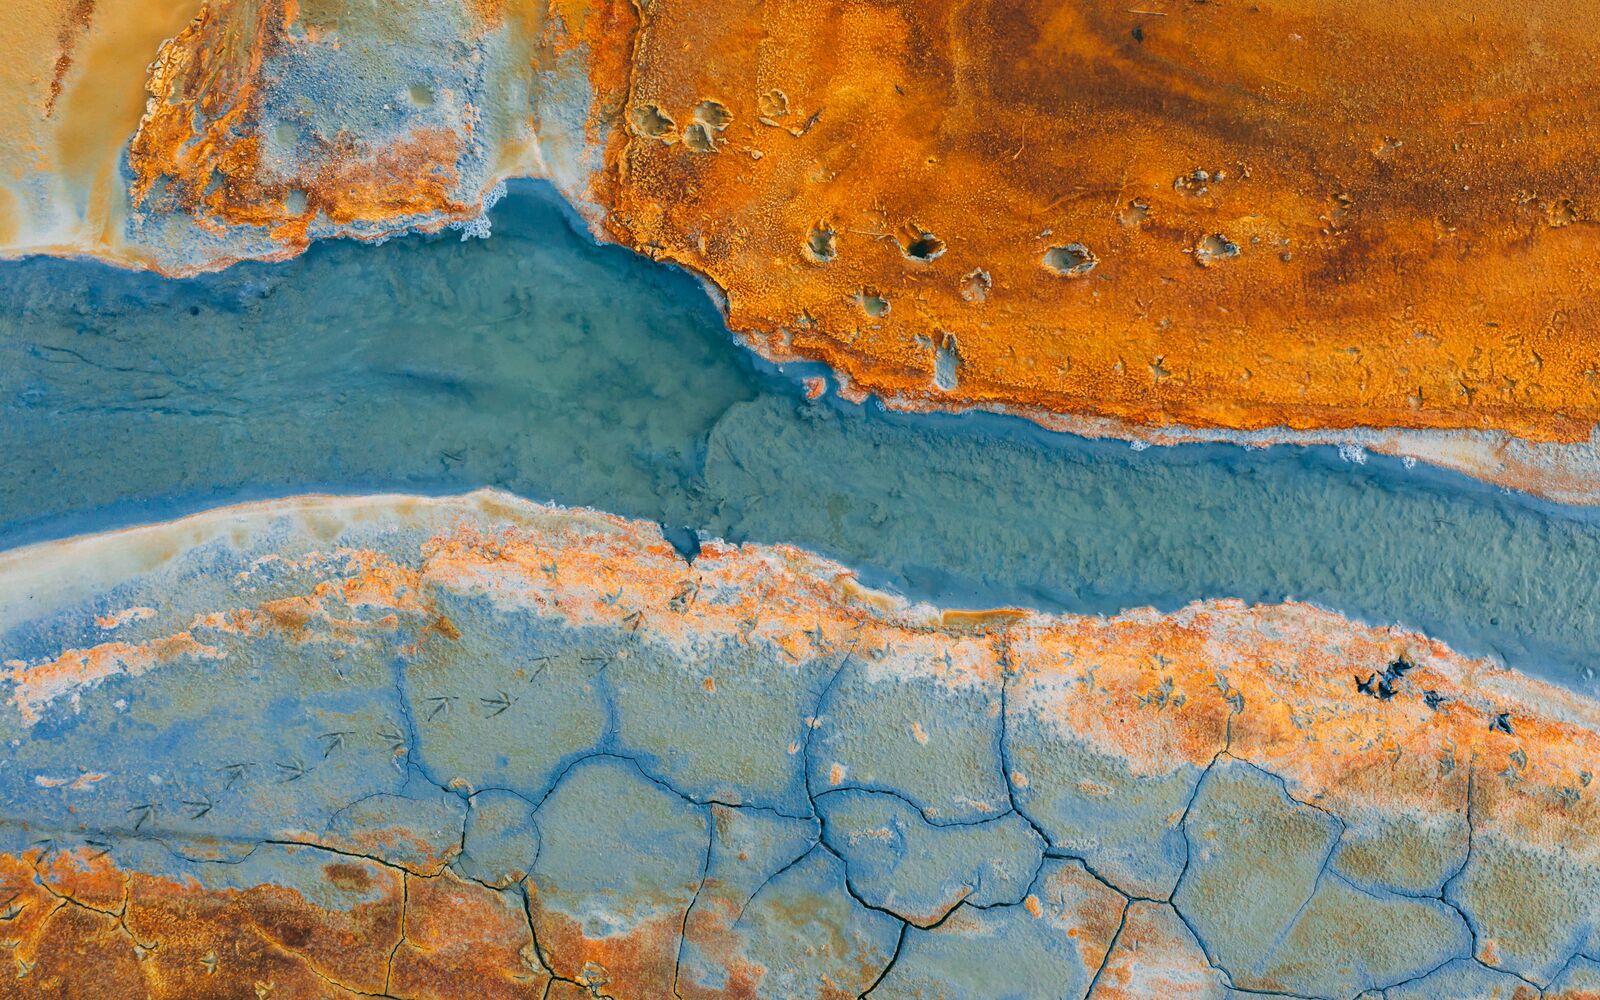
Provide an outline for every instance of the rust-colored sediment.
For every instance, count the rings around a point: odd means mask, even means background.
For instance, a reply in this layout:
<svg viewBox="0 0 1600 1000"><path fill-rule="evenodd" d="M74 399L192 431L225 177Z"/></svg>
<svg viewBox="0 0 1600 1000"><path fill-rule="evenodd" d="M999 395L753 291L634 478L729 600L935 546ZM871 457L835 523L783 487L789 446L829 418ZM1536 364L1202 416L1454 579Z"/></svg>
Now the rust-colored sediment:
<svg viewBox="0 0 1600 1000"><path fill-rule="evenodd" d="M1232 599L1199 601L1167 615L1145 607L1105 617L1013 611L945 611L864 588L842 566L794 547L706 543L693 564L684 562L651 524L586 512L570 514L487 491L461 499L404 501L423 514L446 505L500 519L491 529L464 519L423 543L419 560L372 549L339 548L299 562L322 578L305 593L194 614L180 630L135 643L114 639L47 659L5 662L11 706L30 722L51 705L121 674L132 676L218 658L226 645L272 639L334 647L363 645L376 633L419 644L460 641L459 627L439 615L434 594L475 594L524 612L626 633L690 657L713 641L765 641L795 661L825 654L843 634L859 649L883 648L878 669L903 676L935 676L953 688L1014 676L1018 700L1139 769L1160 759L1204 764L1222 750L1286 778L1308 800L1367 793L1385 800L1413 792L1431 800L1473 768L1499 771L1518 755L1506 795L1535 809L1553 803L1542 840L1586 845L1599 805L1566 803L1559 790L1582 787L1600 748L1600 710L1591 699L1488 661L1464 657L1437 640L1396 627L1371 627L1305 604L1251 605ZM1439 705L1377 699L1352 685L1352 674L1379 669L1399 656L1412 663L1408 686L1437 693ZM359 500L311 501L308 513L333 519L375 516L419 517ZM263 518L288 507L287 502L230 508L142 532L198 532L232 513ZM19 550L35 562L73 542ZM1514 736L1487 724L1502 712L1515 722ZM1401 780L1404 760L1419 768L1415 787ZM716 601L683 599L715 592ZM1382 777L1374 789L1361 776Z"/></svg>
<svg viewBox="0 0 1600 1000"><path fill-rule="evenodd" d="M3 938L16 971L6 970L4 993L8 998L130 996L192 1000L214 997L346 997L377 995L501 998L540 996L548 977L537 965L526 917L516 899L444 872L427 877L314 849L298 849L296 862L317 868L318 902L291 888L270 885L224 890L116 868L107 857L80 850L68 853L39 848L20 855L0 855L0 885L7 886Z"/></svg>
<svg viewBox="0 0 1600 1000"><path fill-rule="evenodd" d="M632 107L662 109L676 124L657 138L637 134L619 155L607 222L620 239L701 270L728 293L731 321L766 353L821 359L846 375L854 388L928 407L996 405L1107 416L1137 424L1247 429L1269 427L1502 428L1533 439L1585 439L1598 417L1595 286L1600 190L1587 166L1599 106L1586 50L1599 16L1564 5L1293 0L1250 4L1179 2L1071 6L1045 2L839 3L652 3L636 48ZM708 154L684 139L696 105L712 98L733 115ZM935 388L934 351L948 342L960 359L955 388ZM906 256L917 233L933 233L944 252L927 263ZM816 230L830 231L822 261L806 245ZM868 315L863 293L888 300L886 315Z"/></svg>

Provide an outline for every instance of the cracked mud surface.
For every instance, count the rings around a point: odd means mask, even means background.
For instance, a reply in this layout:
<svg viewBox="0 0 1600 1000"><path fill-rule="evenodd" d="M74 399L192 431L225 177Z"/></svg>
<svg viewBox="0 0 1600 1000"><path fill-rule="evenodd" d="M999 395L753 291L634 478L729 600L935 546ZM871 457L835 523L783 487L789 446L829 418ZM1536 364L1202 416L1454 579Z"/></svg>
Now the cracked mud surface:
<svg viewBox="0 0 1600 1000"><path fill-rule="evenodd" d="M231 508L169 524L18 550L0 559L7 760L0 772L0 936L16 976L4 975L5 996L184 996L884 997L1587 996L1595 981L1600 888L1591 764L1600 745L1600 709L1587 699L1459 655L1414 633L1362 627L1304 605L1197 604L1169 616L1135 610L1110 618L942 611L861 588L844 568L791 548L704 544L690 564L651 525L481 493L458 499L310 499Z"/></svg>

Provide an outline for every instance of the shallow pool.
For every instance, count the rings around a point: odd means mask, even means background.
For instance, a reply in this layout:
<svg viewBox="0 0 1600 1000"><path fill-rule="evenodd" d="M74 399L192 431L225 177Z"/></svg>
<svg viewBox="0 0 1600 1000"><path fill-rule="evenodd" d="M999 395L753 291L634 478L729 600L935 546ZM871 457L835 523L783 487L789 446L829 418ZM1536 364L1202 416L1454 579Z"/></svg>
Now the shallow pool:
<svg viewBox="0 0 1600 1000"><path fill-rule="evenodd" d="M7 546L167 517L232 500L313 491L454 491L485 485L745 540L794 542L861 567L870 581L953 604L1021 603L1041 608L1099 612L1148 603L1167 609L1200 597L1303 598L1370 622L1399 622L1574 686L1590 687L1590 649L1600 647L1600 518L1385 458L1346 464L1330 449L1188 446L1142 450L1047 433L1005 417L907 417L826 400L806 402L792 379L758 365L732 341L716 309L694 278L583 236L549 187L523 184L494 210L492 239L406 238L377 247L328 243L285 265L248 264L198 279L172 281L84 262L39 259L0 265L0 543Z"/></svg>

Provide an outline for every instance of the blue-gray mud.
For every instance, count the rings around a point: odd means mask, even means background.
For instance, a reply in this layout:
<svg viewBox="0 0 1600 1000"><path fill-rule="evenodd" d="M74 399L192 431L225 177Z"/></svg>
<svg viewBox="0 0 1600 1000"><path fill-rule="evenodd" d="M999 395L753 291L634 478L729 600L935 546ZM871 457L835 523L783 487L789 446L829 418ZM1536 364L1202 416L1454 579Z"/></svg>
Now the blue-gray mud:
<svg viewBox="0 0 1600 1000"><path fill-rule="evenodd" d="M1236 711L1209 716L1204 693L1129 709L1122 723L1163 744L1174 716L1208 742L1203 767L1159 749L1140 764L1060 720L1063 702L1087 696L1021 635L930 635L918 621L822 603L769 560L738 572L679 561L649 536L596 517L480 499L405 515L265 517L187 536L124 536L77 559L108 567L106 587L0 634L0 657L34 662L108 638L100 614L127 605L155 607L114 631L121 642L149 642L187 626L207 648L56 691L49 677L22 678L17 699L0 699L0 864L22 857L35 873L0 896L0 941L16 905L65 907L74 866L102 862L132 876L98 933L139 947L162 990L117 995L248 997L250 927L273 927L271 902L260 893L236 904L244 955L222 927L163 924L160 913L196 914L267 884L298 893L327 914L376 911L366 933L337 951L309 933L273 936L280 985L302 963L369 995L421 997L395 960L433 880L525 919L488 929L513 951L528 982L583 984L567 997L708 1000L954 1000L1278 996L1491 998L1570 976L1600 950L1600 869L1577 830L1592 804L1575 798L1538 845L1525 844L1509 779L1432 760L1422 748L1381 780L1400 786L1425 773L1429 795L1295 797L1287 780L1233 753L1233 733L1270 731L1277 710L1246 671ZM105 996L73 955L90 932L43 938L13 993L0 954L0 996ZM466 525L454 573L420 555L451 524ZM596 566L627 559L615 598L590 595ZM360 566L418 569L385 599ZM1095 991L1109 968L1142 983L1188 983L1182 994L1150 985ZM1415 693L1385 706L1348 691L1356 712L1416 712ZM469 946L484 932L465 918L448 932ZM488 974L480 998L539 996L531 987L491 992ZM1349 744L1306 743L1308 753L1355 751Z"/></svg>
<svg viewBox="0 0 1600 1000"><path fill-rule="evenodd" d="M450 492L486 485L741 540L796 543L860 567L869 581L949 604L1012 604L1094 613L1147 604L1166 610L1200 597L1307 600L1369 622L1398 622L1557 681L1590 690L1590 652L1600 639L1600 522L1592 511L1565 508L1386 459L1348 465L1331 450L1185 446L1142 451L1045 432L1012 418L902 416L828 400L805 402L791 378L756 366L693 277L583 236L548 187L522 184L494 211L492 239L408 238L377 247L332 242L286 264L244 266L179 282L83 262L38 259L0 266L0 415L0 543L10 545L174 516L226 501L307 492Z"/></svg>

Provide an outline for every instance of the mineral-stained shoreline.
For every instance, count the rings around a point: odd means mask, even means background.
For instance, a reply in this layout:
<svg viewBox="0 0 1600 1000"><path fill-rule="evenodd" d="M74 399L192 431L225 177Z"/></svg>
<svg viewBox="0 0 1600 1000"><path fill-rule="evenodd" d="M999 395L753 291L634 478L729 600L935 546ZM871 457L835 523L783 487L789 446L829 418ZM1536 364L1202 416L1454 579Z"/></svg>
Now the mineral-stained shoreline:
<svg viewBox="0 0 1600 1000"><path fill-rule="evenodd" d="M937 609L862 588L847 569L793 548L701 543L691 562L653 525L481 492L460 498L303 498L218 510L175 522L40 545L0 555L1 736L9 751L0 775L0 931L6 996L165 996L1055 997L1231 996L1230 990L1319 997L1591 997L1600 982L1600 846L1592 771L1600 744L1600 705L1408 632L1362 626L1310 606L1200 602L1167 616L1140 609L1105 618Z"/></svg>
<svg viewBox="0 0 1600 1000"><path fill-rule="evenodd" d="M602 237L695 271L717 290L734 333L765 357L826 362L846 393L916 410L991 409L1121 438L1352 442L1416 457L1570 503L1600 498L1593 429L1600 420L1600 304L1592 278L1600 195L1589 164L1600 103L1589 60L1596 15L1569 5L1298 0L1254 5L1172 0L1105 8L1028 2L709 4L680 0L425 0L26 0L0 37L12 59L0 74L0 254L84 254L176 275L295 254L320 237L374 238L454 226L475 234L503 178L550 178Z"/></svg>

